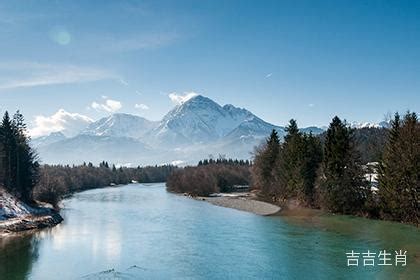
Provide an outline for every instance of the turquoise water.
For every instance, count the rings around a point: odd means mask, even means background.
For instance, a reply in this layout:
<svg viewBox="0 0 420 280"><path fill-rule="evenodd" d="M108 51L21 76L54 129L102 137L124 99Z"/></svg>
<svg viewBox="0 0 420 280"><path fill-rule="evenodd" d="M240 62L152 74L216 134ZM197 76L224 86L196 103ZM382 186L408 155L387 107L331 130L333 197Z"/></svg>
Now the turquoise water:
<svg viewBox="0 0 420 280"><path fill-rule="evenodd" d="M55 228L17 237L0 239L0 279L205 279L420 279L420 230L411 226L344 216L335 216L322 214L280 217L263 217L240 211L220 207L165 192L164 184L138 185L99 189L79 193L64 202L62 213L65 221ZM403 249L408 251L407 266L348 267L345 253L352 250L360 252L385 250L390 251Z"/></svg>

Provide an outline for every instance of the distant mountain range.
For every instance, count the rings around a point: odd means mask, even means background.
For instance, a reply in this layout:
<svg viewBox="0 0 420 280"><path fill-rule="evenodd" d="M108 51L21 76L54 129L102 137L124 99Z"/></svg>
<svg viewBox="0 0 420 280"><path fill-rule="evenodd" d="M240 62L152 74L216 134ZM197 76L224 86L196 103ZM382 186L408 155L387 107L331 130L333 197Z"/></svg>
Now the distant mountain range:
<svg viewBox="0 0 420 280"><path fill-rule="evenodd" d="M58 132L32 140L32 145L37 149L42 163L59 164L78 164L89 161L96 163L104 160L121 165L133 166L137 165L174 163L179 164L192 164L205 157L222 155L229 157L247 159L252 157L251 153L270 133L274 128L282 137L285 133L284 127L274 125L266 122L247 110L230 105L221 106L209 98L199 95L177 106L167 114L157 123L138 116L127 114L113 114L90 124L74 137L68 138L62 133ZM309 133L318 134L323 132L324 128L308 127L300 130ZM351 125L356 127L356 123Z"/></svg>

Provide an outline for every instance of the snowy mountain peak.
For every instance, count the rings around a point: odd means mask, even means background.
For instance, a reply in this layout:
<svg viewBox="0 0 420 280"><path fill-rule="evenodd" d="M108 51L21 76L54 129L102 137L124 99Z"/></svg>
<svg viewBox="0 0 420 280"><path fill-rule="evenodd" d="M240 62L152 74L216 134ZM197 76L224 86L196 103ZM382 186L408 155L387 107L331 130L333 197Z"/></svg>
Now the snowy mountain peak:
<svg viewBox="0 0 420 280"><path fill-rule="evenodd" d="M378 123L368 122L361 123L359 122L354 122L350 123L350 127L358 129L363 128L389 128L389 123L385 121L383 121Z"/></svg>
<svg viewBox="0 0 420 280"><path fill-rule="evenodd" d="M204 143L217 140L227 135L245 121L253 119L257 117L247 110L239 108L229 104L223 107L214 101L201 95L198 95L191 98L187 101L177 106L165 116L163 120L155 130L154 133L159 140L166 140L170 139L171 144L179 142L190 143Z"/></svg>
<svg viewBox="0 0 420 280"><path fill-rule="evenodd" d="M89 125L82 133L83 134L99 136L108 136L129 137L138 138L142 136L156 126L156 123L148 120L142 117L128 114L121 113L117 113L101 119Z"/></svg>

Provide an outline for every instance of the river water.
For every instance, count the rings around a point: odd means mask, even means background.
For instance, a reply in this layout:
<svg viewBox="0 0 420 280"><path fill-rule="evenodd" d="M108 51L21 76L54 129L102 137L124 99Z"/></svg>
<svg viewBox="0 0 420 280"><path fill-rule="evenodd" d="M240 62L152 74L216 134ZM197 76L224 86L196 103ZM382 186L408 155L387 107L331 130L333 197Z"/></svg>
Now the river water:
<svg viewBox="0 0 420 280"><path fill-rule="evenodd" d="M57 227L34 233L0 239L0 279L206 279L420 279L420 230L412 226L345 216L337 216L322 214L280 217L263 217L248 213L216 206L165 192L164 184L154 184L148 185L136 184L121 187L97 189L79 193L64 201L63 216L65 221ZM363 266L363 259L360 255L359 265L348 267L346 253L352 250L360 253L385 251L392 252L392 266L378 266L379 257L375 257L375 266ZM395 265L395 250L407 250L407 266Z"/></svg>

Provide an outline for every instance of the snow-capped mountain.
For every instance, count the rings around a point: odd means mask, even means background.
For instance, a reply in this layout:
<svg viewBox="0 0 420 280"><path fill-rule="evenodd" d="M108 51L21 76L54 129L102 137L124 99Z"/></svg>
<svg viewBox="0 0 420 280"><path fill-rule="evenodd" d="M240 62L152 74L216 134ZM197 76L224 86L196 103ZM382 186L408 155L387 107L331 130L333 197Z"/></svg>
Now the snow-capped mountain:
<svg viewBox="0 0 420 280"><path fill-rule="evenodd" d="M249 159L254 148L264 141L273 129L276 129L280 136L285 134L284 128L266 122L247 110L229 104L222 106L207 97L198 95L183 102L166 114L160 122L151 122L141 117L128 114L114 114L91 123L76 136L68 139L62 134L54 134L33 140L33 146L37 147L41 160L45 163L80 163L84 161L98 162L104 160L115 163L128 164L159 164L175 162L194 163L201 159L210 155L216 156L220 154L230 157ZM314 127L301 129L305 132L320 133L324 130Z"/></svg>
<svg viewBox="0 0 420 280"><path fill-rule="evenodd" d="M247 110L230 105L221 106L209 98L198 95L179 105L167 114L156 128L149 133L152 138L156 139L160 143L171 145L186 145L207 143L219 140L224 137L248 123L259 122L259 124L244 129L243 133L248 134L264 132L271 130L274 126L264 122Z"/></svg>
<svg viewBox="0 0 420 280"><path fill-rule="evenodd" d="M92 123L85 129L80 133L82 134L100 136L130 137L139 138L152 129L157 125L157 122L153 122L139 116L132 115L128 114L118 113L101 119L97 121Z"/></svg>
<svg viewBox="0 0 420 280"><path fill-rule="evenodd" d="M359 122L352 122L350 123L350 127L358 129L363 128L389 128L389 122L383 121L378 123L368 122L361 123Z"/></svg>

